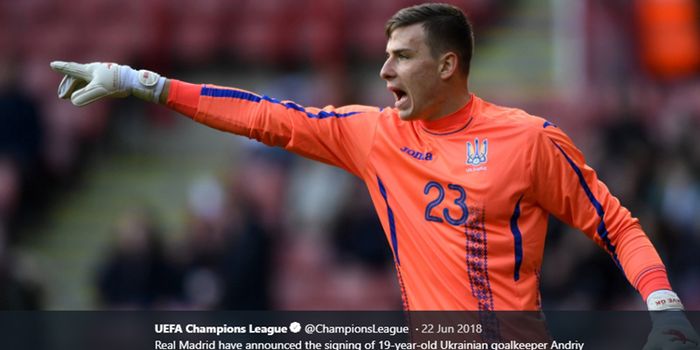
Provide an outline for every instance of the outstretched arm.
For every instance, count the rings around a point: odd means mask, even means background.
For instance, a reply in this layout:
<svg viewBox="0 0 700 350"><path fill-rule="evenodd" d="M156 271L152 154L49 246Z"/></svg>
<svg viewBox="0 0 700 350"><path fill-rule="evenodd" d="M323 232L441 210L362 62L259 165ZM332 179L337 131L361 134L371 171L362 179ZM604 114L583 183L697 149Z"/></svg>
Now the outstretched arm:
<svg viewBox="0 0 700 350"><path fill-rule="evenodd" d="M135 70L128 66L111 63L96 63L82 64L70 62L55 61L51 63L51 68L65 75L58 89L59 98L70 99L75 106L83 106L105 97L124 97L133 95L149 102L160 103L189 117L198 122L220 130L255 139L269 146L277 146L306 157L339 167L361 177L367 169L366 165L381 110L375 107L354 105L337 108L330 106L324 108L304 107L290 101L284 101L238 89L211 85L191 84L162 77L158 74L147 70Z"/></svg>

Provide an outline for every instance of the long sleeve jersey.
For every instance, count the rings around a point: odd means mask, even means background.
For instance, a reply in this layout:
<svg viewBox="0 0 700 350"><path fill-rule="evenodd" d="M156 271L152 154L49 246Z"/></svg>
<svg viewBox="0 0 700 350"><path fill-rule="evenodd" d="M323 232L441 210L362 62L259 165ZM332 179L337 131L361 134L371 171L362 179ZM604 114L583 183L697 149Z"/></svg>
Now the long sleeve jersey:
<svg viewBox="0 0 700 350"><path fill-rule="evenodd" d="M580 230L609 254L614 262L644 297L656 289L670 289L664 266L639 224L602 183L566 134L554 124L516 109L497 106L472 95L469 103L457 112L434 121L402 121L395 109L355 105L340 107L312 108L237 89L172 81L167 104L199 122L221 130L248 137L346 170L365 181L393 254L405 310L540 310L539 280L549 213Z"/></svg>

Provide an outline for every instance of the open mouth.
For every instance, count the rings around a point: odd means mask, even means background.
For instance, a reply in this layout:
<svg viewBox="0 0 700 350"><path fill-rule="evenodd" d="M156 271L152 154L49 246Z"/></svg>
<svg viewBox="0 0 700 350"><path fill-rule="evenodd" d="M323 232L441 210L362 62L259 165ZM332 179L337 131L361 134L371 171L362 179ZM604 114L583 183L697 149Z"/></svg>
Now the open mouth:
<svg viewBox="0 0 700 350"><path fill-rule="evenodd" d="M389 89L394 95L396 100L395 105L395 107L399 108L399 106L403 104L407 101L408 97L407 93L399 88L391 87Z"/></svg>

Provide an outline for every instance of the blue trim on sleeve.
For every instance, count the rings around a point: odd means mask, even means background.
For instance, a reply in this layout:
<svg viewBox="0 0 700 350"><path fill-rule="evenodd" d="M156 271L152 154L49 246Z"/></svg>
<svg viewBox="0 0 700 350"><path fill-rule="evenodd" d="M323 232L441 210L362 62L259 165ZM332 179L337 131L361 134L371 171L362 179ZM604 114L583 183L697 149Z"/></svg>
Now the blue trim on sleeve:
<svg viewBox="0 0 700 350"><path fill-rule="evenodd" d="M597 233L605 245L618 267L623 268L620 263L616 254L616 248L610 240L604 219L604 210L601 204L595 197L590 188L585 181L585 179L580 169L571 159L566 153L556 142L552 141L552 142L564 156L577 175L581 186L585 192L589 200L595 209L600 218L600 222L597 228Z"/></svg>
<svg viewBox="0 0 700 350"><path fill-rule="evenodd" d="M394 216L393 211L389 205L386 190L381 179L377 177L378 184L381 194L385 201L387 206L388 217L389 225L390 229L391 243L396 261L396 262L400 267L400 262L398 248L397 236L396 232Z"/></svg>
<svg viewBox="0 0 700 350"><path fill-rule="evenodd" d="M523 256L522 247L522 237L521 232L518 226L518 220L520 216L520 203L523 196L521 195L516 204L510 222L510 228L513 235L514 241L514 252L515 256L514 273L514 281L518 281L520 276L519 274Z"/></svg>
<svg viewBox="0 0 700 350"><path fill-rule="evenodd" d="M220 89L203 86L200 93L201 96L208 96L218 98L229 98L246 100L254 102L259 102L263 99L261 97L254 94L242 91L237 90L225 89Z"/></svg>
<svg viewBox="0 0 700 350"><path fill-rule="evenodd" d="M228 98L245 100L258 103L264 100L273 103L282 105L289 109L292 109L306 114L310 118L319 119L323 119L331 117L341 118L355 115L362 112L357 111L341 113L321 111L317 114L309 112L303 107L291 101L283 102L277 99L267 96L262 96L238 90L214 88L203 86L199 95L217 98Z"/></svg>

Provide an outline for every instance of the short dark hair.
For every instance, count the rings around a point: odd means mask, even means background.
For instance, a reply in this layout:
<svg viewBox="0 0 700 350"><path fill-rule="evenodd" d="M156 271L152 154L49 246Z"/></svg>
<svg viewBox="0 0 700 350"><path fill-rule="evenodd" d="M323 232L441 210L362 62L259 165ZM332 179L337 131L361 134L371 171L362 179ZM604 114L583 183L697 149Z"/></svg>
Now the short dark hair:
<svg viewBox="0 0 700 350"><path fill-rule="evenodd" d="M431 49L431 53L435 56L448 51L453 51L457 53L462 71L465 75L469 74L470 63L473 51L473 34L472 27L467 17L461 9L453 5L441 3L426 3L401 9L388 20L384 27L388 39L395 29L421 23L426 33L426 43Z"/></svg>

